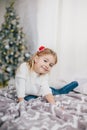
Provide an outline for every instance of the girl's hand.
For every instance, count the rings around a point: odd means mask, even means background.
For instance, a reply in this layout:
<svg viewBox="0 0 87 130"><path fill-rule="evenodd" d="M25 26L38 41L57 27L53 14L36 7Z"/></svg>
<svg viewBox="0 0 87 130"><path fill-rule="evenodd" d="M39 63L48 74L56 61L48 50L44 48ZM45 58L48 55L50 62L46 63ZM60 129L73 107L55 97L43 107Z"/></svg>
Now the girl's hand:
<svg viewBox="0 0 87 130"><path fill-rule="evenodd" d="M51 94L49 94L45 96L45 99L50 103L54 105L56 105L56 103L53 95Z"/></svg>
<svg viewBox="0 0 87 130"><path fill-rule="evenodd" d="M24 98L18 98L18 102L20 102L24 100Z"/></svg>

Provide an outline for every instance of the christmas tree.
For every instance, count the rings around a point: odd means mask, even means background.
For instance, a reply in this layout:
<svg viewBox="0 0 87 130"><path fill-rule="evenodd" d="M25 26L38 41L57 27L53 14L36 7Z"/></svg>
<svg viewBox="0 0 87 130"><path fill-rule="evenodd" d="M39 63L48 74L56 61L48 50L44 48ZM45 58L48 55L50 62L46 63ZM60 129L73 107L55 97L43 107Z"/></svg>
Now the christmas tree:
<svg viewBox="0 0 87 130"><path fill-rule="evenodd" d="M22 62L28 59L29 59L30 54L29 53L25 44L25 34L23 32L23 28L19 26L19 18L16 13L14 7L14 2L13 2L6 8L6 12L4 18L5 20L1 27L0 32L0 84L4 86L7 84L10 79L10 78L15 76L15 72L17 68L18 65Z"/></svg>

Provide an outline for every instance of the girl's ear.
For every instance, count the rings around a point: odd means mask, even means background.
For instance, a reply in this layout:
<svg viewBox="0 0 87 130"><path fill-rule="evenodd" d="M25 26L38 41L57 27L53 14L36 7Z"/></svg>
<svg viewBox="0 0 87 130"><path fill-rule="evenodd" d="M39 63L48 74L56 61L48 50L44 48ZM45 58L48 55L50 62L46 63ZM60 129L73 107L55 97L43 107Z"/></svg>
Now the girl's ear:
<svg viewBox="0 0 87 130"><path fill-rule="evenodd" d="M38 61L39 56L38 58L37 54L34 58L34 62L37 63Z"/></svg>

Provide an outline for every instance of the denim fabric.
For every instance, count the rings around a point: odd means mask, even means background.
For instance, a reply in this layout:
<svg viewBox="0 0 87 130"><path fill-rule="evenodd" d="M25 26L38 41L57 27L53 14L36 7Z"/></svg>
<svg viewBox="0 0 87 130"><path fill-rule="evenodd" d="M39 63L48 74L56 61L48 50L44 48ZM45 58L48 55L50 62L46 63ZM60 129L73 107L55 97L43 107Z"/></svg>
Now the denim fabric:
<svg viewBox="0 0 87 130"><path fill-rule="evenodd" d="M31 99L34 99L38 97L39 96L31 95L27 95L29 96L25 96L24 99L27 101Z"/></svg>
<svg viewBox="0 0 87 130"><path fill-rule="evenodd" d="M51 87L52 93L54 95L63 94L67 94L71 91L78 86L78 82L76 81L74 81L70 83L59 89L54 89L56 88Z"/></svg>
<svg viewBox="0 0 87 130"><path fill-rule="evenodd" d="M52 91L53 96L54 95L67 94L71 91L78 86L78 82L76 81L74 81L70 83L59 89L56 89L52 87L50 87ZM24 99L28 101L28 100L37 98L38 96L33 95L29 95L24 98Z"/></svg>

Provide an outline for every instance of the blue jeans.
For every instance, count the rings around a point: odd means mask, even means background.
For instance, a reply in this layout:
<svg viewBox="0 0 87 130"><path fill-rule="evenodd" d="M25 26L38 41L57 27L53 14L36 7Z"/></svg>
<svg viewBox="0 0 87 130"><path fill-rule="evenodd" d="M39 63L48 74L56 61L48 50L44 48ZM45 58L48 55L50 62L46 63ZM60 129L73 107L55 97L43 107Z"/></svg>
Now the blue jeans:
<svg viewBox="0 0 87 130"><path fill-rule="evenodd" d="M76 81L74 81L70 83L59 89L56 89L52 87L50 87L52 91L53 96L54 95L67 94L71 91L78 86L78 82ZM24 99L28 101L28 100L37 98L39 96L32 95L28 95L27 97L26 95Z"/></svg>

